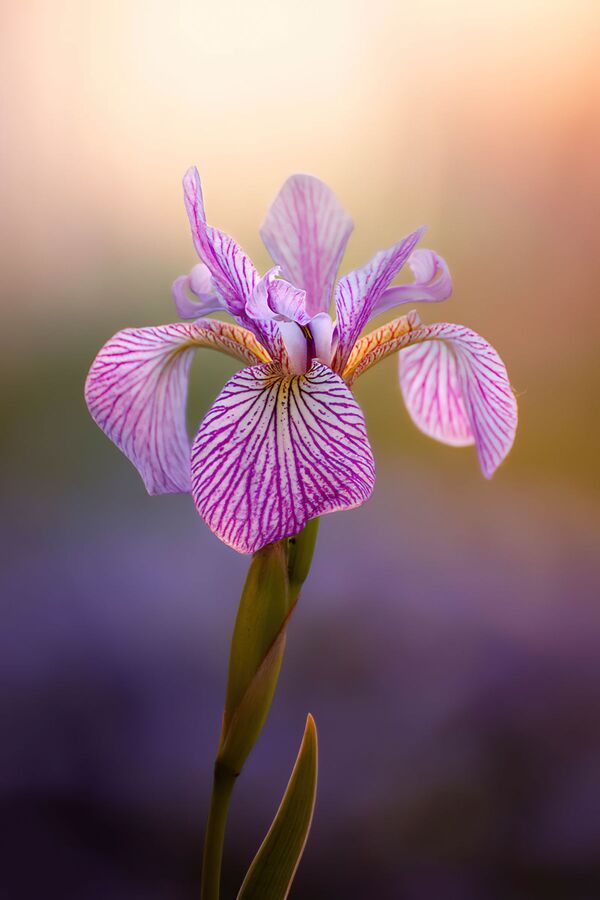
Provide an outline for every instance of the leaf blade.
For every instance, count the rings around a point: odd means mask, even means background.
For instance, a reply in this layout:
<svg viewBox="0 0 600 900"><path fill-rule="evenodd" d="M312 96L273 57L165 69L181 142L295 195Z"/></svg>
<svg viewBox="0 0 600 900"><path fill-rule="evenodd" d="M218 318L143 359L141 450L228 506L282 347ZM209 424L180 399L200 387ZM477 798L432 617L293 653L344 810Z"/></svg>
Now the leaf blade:
<svg viewBox="0 0 600 900"><path fill-rule="evenodd" d="M308 837L314 811L318 770L318 748L316 728L313 717L309 713L299 752L286 790L271 826L248 871L238 894L237 900L284 900L288 895Z"/></svg>

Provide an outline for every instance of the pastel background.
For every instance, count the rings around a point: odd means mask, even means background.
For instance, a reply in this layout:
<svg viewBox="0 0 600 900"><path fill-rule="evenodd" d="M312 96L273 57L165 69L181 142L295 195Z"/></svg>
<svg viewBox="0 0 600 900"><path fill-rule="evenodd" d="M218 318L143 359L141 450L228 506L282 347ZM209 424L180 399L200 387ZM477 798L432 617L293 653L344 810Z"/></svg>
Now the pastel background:
<svg viewBox="0 0 600 900"><path fill-rule="evenodd" d="M455 281L454 297L441 306L420 309L423 319L464 322L500 349L519 397L521 424L513 454L489 484L480 476L472 450L445 449L415 431L402 405L392 359L357 384L378 463L377 490L367 507L323 519L315 566L293 621L279 692L267 726L235 794L226 850L225 897L232 897L283 793L309 709L319 727L321 764L317 814L292 897L396 900L519 900L538 897L589 900L600 896L600 577L599 380L600 186L600 7L595 0L421 0L322 0L207 3L202 0L28 0L0 6L2 328L0 332L2 571L0 799L5 860L0 870L1 899L180 900L197 897L202 837L224 688L228 642L247 562L212 537L185 496L148 498L135 471L90 421L81 396L85 374L98 347L120 327L174 321L169 284L195 262L181 197L180 178L190 163L200 167L210 221L234 235L264 271L269 263L257 227L285 176L307 170L331 184L357 225L343 266L348 270L422 223L430 227L424 243L446 257ZM195 425L233 367L205 352L194 365L190 426Z"/></svg>

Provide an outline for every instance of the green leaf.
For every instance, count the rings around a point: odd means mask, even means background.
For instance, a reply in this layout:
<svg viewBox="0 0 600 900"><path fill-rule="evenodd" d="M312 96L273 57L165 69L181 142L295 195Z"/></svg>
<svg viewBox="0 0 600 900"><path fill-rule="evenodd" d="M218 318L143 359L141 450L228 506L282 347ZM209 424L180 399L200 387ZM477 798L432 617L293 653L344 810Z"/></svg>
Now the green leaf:
<svg viewBox="0 0 600 900"><path fill-rule="evenodd" d="M248 871L236 900L284 900L288 895L299 863L305 847L313 816L316 794L318 759L316 727L313 718L309 713L300 750L289 782L280 806L269 830Z"/></svg>

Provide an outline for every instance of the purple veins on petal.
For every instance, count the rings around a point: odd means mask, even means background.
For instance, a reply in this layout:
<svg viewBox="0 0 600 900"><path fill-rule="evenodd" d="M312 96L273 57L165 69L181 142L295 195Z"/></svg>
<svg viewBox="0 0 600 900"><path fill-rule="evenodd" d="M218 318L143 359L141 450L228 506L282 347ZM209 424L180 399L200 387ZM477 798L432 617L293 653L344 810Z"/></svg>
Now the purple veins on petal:
<svg viewBox="0 0 600 900"><path fill-rule="evenodd" d="M352 220L339 203L331 189L320 180L310 175L296 174L287 179L268 212L261 230L261 236L274 261L281 266L284 277L296 286L305 290L307 295L307 312L311 317L321 312L327 312L330 305L334 280L353 226Z"/></svg>
<svg viewBox="0 0 600 900"><path fill-rule="evenodd" d="M240 552L251 553L268 543L298 533L312 517L360 505L371 495L376 471L362 412L342 378L315 360L305 376L285 376L277 363L242 370L229 381L203 420L192 447L192 493L199 513L219 538Z"/></svg>
<svg viewBox="0 0 600 900"><path fill-rule="evenodd" d="M206 221L201 185L197 169L193 167L186 172L183 181L185 206L188 214L195 247L199 257L209 271L217 291L222 297L229 312L235 316L243 315L246 303L258 279L258 274L249 257L230 236L209 226Z"/></svg>
<svg viewBox="0 0 600 900"><path fill-rule="evenodd" d="M402 393L412 419L424 433L444 443L457 446L475 444L482 472L488 479L512 448L517 424L517 406L504 364L492 346L479 335L463 326L450 324L422 325L410 334L410 345L399 353L399 371Z"/></svg>
<svg viewBox="0 0 600 900"><path fill-rule="evenodd" d="M420 228L386 250L380 251L364 266L351 272L339 279L336 286L335 297L337 316L337 330L339 341L333 364L336 371L342 371L356 341L372 315L381 296L408 259L426 229Z"/></svg>
<svg viewBox="0 0 600 900"><path fill-rule="evenodd" d="M156 327L124 330L115 335L100 351L93 363L86 381L85 398L92 417L109 438L117 445L137 468L150 494L190 491L190 444L186 424L186 404L189 368L194 350L203 347L218 349L250 365L264 360L266 354L253 335L238 326L212 320L204 320L196 323L179 323Z"/></svg>

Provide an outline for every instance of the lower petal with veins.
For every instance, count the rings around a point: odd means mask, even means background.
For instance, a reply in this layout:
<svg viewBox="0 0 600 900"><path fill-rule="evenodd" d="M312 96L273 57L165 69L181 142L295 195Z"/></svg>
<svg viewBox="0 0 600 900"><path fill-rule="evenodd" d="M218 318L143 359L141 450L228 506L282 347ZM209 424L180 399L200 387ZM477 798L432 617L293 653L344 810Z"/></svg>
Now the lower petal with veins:
<svg viewBox="0 0 600 900"><path fill-rule="evenodd" d="M250 553L269 543L299 533L309 519L323 514L360 505L370 496L374 485L375 467L362 412L343 379L315 360L309 371L301 376L284 375L278 363L244 369L229 381L202 422L192 449L192 493L199 513L219 538L240 552Z"/></svg>

